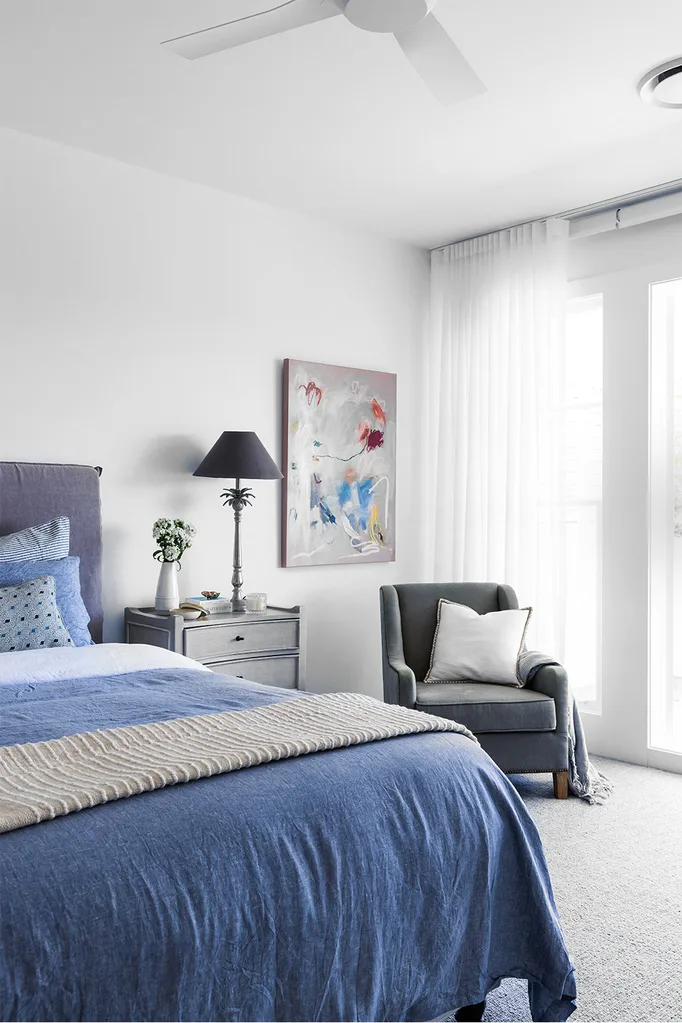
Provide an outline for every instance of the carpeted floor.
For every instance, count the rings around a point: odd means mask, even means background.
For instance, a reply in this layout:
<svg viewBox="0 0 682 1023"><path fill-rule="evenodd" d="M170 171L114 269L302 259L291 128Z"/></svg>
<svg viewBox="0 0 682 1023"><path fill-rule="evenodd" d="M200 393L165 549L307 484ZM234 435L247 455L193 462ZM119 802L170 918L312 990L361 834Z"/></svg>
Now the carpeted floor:
<svg viewBox="0 0 682 1023"><path fill-rule="evenodd" d="M577 970L578 1008L572 1021L682 1021L682 776L594 757L595 764L616 783L616 790L605 806L590 806L572 796L568 801L553 800L551 776L519 776L512 779L531 812L543 840L568 948ZM508 980L489 996L485 1021L530 1021L526 983Z"/></svg>

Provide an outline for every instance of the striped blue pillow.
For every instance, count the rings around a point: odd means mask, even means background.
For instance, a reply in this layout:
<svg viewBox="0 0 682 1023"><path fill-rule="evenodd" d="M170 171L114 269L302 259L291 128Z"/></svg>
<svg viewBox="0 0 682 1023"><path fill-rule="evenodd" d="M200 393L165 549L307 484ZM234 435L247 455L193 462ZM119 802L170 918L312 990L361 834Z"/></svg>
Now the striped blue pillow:
<svg viewBox="0 0 682 1023"><path fill-rule="evenodd" d="M29 560L59 560L69 555L70 525L68 517L60 516L39 526L27 528L0 538L0 562L17 562Z"/></svg>

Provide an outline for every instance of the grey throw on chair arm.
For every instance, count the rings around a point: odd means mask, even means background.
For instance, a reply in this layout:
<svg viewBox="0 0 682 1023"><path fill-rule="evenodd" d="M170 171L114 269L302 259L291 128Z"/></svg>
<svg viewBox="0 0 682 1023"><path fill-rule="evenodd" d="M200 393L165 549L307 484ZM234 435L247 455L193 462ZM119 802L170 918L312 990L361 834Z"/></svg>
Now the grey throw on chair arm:
<svg viewBox="0 0 682 1023"><path fill-rule="evenodd" d="M519 660L519 672L526 688L541 693L550 697L554 700L556 711L556 729L563 734L569 734L569 723L572 705L572 699L570 694L568 677L565 668L557 662L547 665L547 656L535 651L524 651Z"/></svg>

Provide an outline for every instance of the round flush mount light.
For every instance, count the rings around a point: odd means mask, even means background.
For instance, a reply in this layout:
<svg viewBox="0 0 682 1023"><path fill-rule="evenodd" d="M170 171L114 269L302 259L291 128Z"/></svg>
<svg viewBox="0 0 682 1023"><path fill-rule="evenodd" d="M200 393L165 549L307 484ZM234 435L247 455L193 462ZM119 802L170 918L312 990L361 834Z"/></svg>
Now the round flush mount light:
<svg viewBox="0 0 682 1023"><path fill-rule="evenodd" d="M644 101L661 107L682 109L682 57L678 57L654 68L645 75L638 84L638 92Z"/></svg>
<svg viewBox="0 0 682 1023"><path fill-rule="evenodd" d="M357 27L371 32L398 33L414 27L424 19L435 5L438 0L344 0L343 15Z"/></svg>

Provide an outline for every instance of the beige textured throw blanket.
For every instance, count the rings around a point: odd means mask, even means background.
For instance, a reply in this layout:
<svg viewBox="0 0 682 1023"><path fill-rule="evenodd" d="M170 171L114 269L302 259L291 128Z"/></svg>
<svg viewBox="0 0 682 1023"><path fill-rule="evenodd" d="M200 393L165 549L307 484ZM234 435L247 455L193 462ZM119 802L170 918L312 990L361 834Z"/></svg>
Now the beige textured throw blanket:
<svg viewBox="0 0 682 1023"><path fill-rule="evenodd" d="M78 734L54 740L0 747L0 833L111 801L168 786L305 754L351 746L397 736L429 732L457 732L477 741L463 725L428 714L380 702L354 693L314 695L244 711L224 712Z"/></svg>

